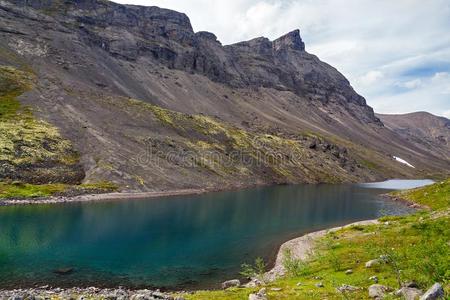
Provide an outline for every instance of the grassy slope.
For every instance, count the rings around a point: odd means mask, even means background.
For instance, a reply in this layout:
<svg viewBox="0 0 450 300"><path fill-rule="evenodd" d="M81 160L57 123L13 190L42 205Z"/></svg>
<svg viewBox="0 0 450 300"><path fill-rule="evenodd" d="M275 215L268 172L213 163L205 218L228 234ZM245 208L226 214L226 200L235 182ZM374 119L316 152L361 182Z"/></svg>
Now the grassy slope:
<svg viewBox="0 0 450 300"><path fill-rule="evenodd" d="M450 179L448 179L439 183L421 188L405 191L400 191L392 193L395 197L402 198L422 205L427 206L434 210L446 208L450 207Z"/></svg>
<svg viewBox="0 0 450 300"><path fill-rule="evenodd" d="M376 275L379 279L379 283L397 289L399 285L398 280L403 282L415 280L424 291L435 282L439 282L445 286L446 294L450 292L449 284L450 280L450 244L450 224L448 200L450 196L450 180L426 187L402 192L402 197L431 207L435 210L419 212L413 215L401 217L382 217L380 225L355 226L329 234L318 242L316 252L309 262L301 263L290 263L295 266L289 276L270 283L267 287L269 299L368 299L368 294L367 288L373 283L369 278ZM189 295L182 295L188 299L248 299L248 295L259 289L237 288L224 291L202 291ZM388 255L391 259L389 263L379 265L375 268L365 268L364 263L381 255ZM343 294L335 289L342 284L347 284L360 287L360 290ZM323 282L324 288L314 287L317 282ZM271 287L280 287L282 291L270 291ZM347 269L352 269L353 273L349 275L344 274ZM321 279L314 279L318 275ZM297 286L298 281L301 285Z"/></svg>
<svg viewBox="0 0 450 300"><path fill-rule="evenodd" d="M57 195L76 195L88 193L103 193L115 191L119 188L115 184L108 182L99 182L87 184L74 185L58 183L46 184L42 184L38 185L14 182L14 183L0 183L0 199L24 199L46 197Z"/></svg>

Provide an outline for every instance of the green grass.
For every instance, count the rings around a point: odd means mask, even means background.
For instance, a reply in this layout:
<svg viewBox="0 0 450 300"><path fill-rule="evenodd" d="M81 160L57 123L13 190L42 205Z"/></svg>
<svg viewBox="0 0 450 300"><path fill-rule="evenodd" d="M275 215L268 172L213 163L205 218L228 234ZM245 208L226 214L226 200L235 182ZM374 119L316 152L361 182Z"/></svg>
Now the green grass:
<svg viewBox="0 0 450 300"><path fill-rule="evenodd" d="M388 286L395 290L399 288L399 282L416 281L421 289L425 290L437 281L443 284L446 294L450 294L450 211L448 203L450 180L422 188L401 192L411 200L416 199L419 203L428 205L435 210L429 211L421 211L411 215L403 216L392 216L380 218L380 223L373 225L361 225L348 227L335 232L331 232L317 242L315 251L309 260L300 262L293 259L287 259L284 264L289 272L286 276L266 285L269 299L368 299L368 287L374 283L369 278L377 275L380 284ZM208 299L248 299L249 294L259 290L259 288L234 288L229 290L201 291L190 294L182 295L187 299L193 300ZM365 263L372 259L378 258L382 255L387 257L387 262L372 268L365 268ZM362 289L356 291L343 294L335 289L344 284L355 286ZM314 285L321 281L325 287L319 288ZM354 273L348 275L344 273L347 269L352 269ZM282 288L282 291L271 291L272 287ZM394 299L392 295L385 299Z"/></svg>
<svg viewBox="0 0 450 300"><path fill-rule="evenodd" d="M439 209L444 209L450 207L450 179L449 179L421 188L403 191L393 192L392 195L418 204L427 206L434 210Z"/></svg>
<svg viewBox="0 0 450 300"><path fill-rule="evenodd" d="M59 184L58 183L37 185L17 182L18 183L0 183L0 199L25 199L47 197L59 194L72 193L78 194L89 193L100 193L116 191L119 188L114 184L110 182L101 182L77 185Z"/></svg>

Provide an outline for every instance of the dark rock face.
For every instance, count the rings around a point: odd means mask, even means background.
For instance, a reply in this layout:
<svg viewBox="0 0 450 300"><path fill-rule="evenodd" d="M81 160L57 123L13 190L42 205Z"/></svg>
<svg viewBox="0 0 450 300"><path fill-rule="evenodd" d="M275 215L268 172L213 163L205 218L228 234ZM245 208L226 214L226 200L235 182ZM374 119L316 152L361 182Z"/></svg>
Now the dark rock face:
<svg viewBox="0 0 450 300"><path fill-rule="evenodd" d="M279 51L287 49L297 50L301 51L305 51L305 45L300 36L300 31L297 29L277 39L273 42L273 46L275 51Z"/></svg>
<svg viewBox="0 0 450 300"><path fill-rule="evenodd" d="M291 91L312 101L317 100L323 103L334 102L346 107L365 122L381 123L375 116L371 108L367 106L364 98L356 94L345 77L336 70L305 51L305 45L300 36L300 30L295 30L271 42L266 38L259 38L223 47L213 33L204 32L194 33L188 17L184 14L156 7L145 7L117 4L100 0L66 1L63 6L59 1L43 1L37 0L29 1L10 1L22 7L31 7L41 12L45 12L59 21L62 26L74 28L81 38L119 58L135 61L142 57L148 57L171 68L204 75L215 81L239 88L248 87L264 87ZM351 109L349 103L359 106L358 110Z"/></svg>

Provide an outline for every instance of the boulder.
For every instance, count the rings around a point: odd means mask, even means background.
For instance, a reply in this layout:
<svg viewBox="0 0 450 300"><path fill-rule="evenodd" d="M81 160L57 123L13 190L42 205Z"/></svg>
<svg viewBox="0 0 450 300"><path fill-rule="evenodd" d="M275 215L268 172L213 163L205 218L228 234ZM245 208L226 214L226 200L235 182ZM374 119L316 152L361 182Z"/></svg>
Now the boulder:
<svg viewBox="0 0 450 300"><path fill-rule="evenodd" d="M247 284L244 285L247 287L254 287L261 286L265 284L264 282L256 278L252 278Z"/></svg>
<svg viewBox="0 0 450 300"><path fill-rule="evenodd" d="M345 284L344 284L337 288L338 291L342 293L346 292L350 292L355 291L360 289L357 287Z"/></svg>
<svg viewBox="0 0 450 300"><path fill-rule="evenodd" d="M379 299L383 299L385 295L385 294L391 289L387 287L379 284L373 284L375 285L371 285L368 290L369 292L369 296L370 298Z"/></svg>
<svg viewBox="0 0 450 300"><path fill-rule="evenodd" d="M372 260L371 260L367 262L366 261L365 267L367 268L371 268L375 266L380 265L381 263L380 259L374 259Z"/></svg>
<svg viewBox="0 0 450 300"><path fill-rule="evenodd" d="M430 289L426 291L426 293L419 299L422 300L432 300L444 298L444 291L442 285L438 283L435 283Z"/></svg>
<svg viewBox="0 0 450 300"><path fill-rule="evenodd" d="M417 300L423 295L423 291L414 287L408 287L404 286L395 293L396 296L400 296L404 298L402 299L409 300Z"/></svg>
<svg viewBox="0 0 450 300"><path fill-rule="evenodd" d="M241 285L240 280L236 279L232 279L234 280L229 280L222 283L222 288L225 289L232 287L237 287Z"/></svg>
<svg viewBox="0 0 450 300"><path fill-rule="evenodd" d="M250 294L249 296L249 300L268 300L265 287L264 289L263 287L258 293L254 294Z"/></svg>

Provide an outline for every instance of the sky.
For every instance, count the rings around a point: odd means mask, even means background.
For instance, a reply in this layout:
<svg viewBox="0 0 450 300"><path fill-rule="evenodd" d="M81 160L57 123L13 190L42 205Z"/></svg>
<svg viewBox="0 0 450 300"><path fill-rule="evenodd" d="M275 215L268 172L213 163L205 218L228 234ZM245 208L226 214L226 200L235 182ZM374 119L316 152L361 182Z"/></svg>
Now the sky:
<svg viewBox="0 0 450 300"><path fill-rule="evenodd" d="M347 77L356 91L366 98L367 102L379 113L404 113L416 111L426 111L450 118L450 0L444 0L295 0L228 0L224 1L198 0L117 0L115 2L168 8L186 13L190 18L194 31L212 31L224 45L263 36L272 40L295 29L300 29L302 38L306 44L306 50L335 67Z"/></svg>

